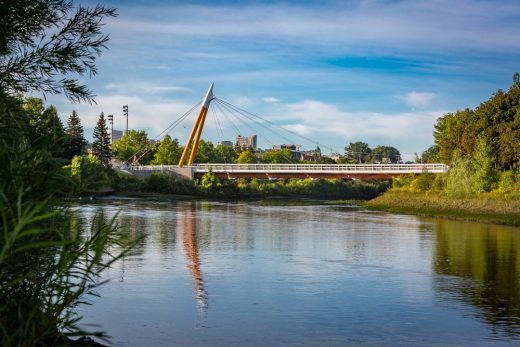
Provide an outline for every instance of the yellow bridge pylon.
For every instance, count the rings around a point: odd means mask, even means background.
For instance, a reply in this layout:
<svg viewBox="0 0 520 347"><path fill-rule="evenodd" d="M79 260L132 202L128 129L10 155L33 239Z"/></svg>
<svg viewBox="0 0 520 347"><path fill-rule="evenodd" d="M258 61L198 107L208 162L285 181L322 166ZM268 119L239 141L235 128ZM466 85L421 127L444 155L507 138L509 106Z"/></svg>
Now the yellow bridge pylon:
<svg viewBox="0 0 520 347"><path fill-rule="evenodd" d="M213 93L213 89L214 83L212 83L209 88L205 97L202 103L201 108L185 146L181 157L178 166L182 167L191 147L191 153L189 157L187 165L190 166L192 165L196 154L198 145L204 124L208 110L210 102L214 99Z"/></svg>

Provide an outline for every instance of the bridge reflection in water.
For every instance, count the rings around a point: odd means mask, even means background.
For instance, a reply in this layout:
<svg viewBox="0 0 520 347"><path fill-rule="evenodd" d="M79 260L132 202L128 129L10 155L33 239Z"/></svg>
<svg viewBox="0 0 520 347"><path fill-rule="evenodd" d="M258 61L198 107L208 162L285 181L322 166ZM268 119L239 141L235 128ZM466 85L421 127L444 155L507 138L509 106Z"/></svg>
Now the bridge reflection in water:
<svg viewBox="0 0 520 347"><path fill-rule="evenodd" d="M193 282L195 292L195 296L200 314L206 314L208 309L208 296L205 289L202 275L197 234L197 220L192 209L186 208L182 208L178 210L179 217L177 220L177 232L179 236L179 239L182 239L185 256L187 263L187 268L189 269Z"/></svg>

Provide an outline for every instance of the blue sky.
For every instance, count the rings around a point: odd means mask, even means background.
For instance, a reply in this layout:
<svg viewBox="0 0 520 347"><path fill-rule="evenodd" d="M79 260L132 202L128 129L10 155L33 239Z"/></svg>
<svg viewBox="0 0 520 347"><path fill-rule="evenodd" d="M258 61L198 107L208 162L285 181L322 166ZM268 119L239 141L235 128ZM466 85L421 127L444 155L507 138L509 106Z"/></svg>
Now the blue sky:
<svg viewBox="0 0 520 347"><path fill-rule="evenodd" d="M97 95L97 105L72 105L61 97L52 97L48 100L56 105L63 119L76 109L86 129L93 127L100 112L115 115L115 128L123 129L122 105L129 104L130 128L144 129L152 138L202 98L210 83L214 82L216 96L295 132L299 133L339 152L350 142L365 141L374 146L379 144L395 146L408 158L432 145L433 124L440 115L467 107L474 108L499 88L508 89L513 73L520 70L520 1L437 0L429 1L367 0L339 1L195 1L104 1L104 5L117 7L119 16L106 22L104 31L110 34L109 50L98 60L99 74L87 82ZM203 137L214 142L222 139L210 114ZM192 118L170 133L184 142L191 124ZM232 141L237 131L222 117L224 137ZM306 149L316 144L293 138ZM260 136L260 146L268 147L269 143ZM252 130L238 127L245 136ZM272 137L269 142L288 142ZM87 5L95 2L83 1Z"/></svg>

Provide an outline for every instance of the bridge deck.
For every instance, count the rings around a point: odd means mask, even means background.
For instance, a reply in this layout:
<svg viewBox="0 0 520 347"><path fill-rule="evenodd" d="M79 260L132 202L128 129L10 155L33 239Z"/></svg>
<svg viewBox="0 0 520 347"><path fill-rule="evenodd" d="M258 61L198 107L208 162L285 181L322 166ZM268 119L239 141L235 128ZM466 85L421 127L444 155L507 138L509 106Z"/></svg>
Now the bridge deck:
<svg viewBox="0 0 520 347"><path fill-rule="evenodd" d="M444 173L448 171L448 166L444 164L336 164L332 165L326 164L197 164L190 166L184 166L182 169L175 165L131 166L128 171L144 173L161 172L170 172L175 174L187 176L189 175L193 178L200 178L210 170L215 173L218 177L225 178L266 178L271 179L282 178L389 178L406 174L417 174L426 172L433 173Z"/></svg>

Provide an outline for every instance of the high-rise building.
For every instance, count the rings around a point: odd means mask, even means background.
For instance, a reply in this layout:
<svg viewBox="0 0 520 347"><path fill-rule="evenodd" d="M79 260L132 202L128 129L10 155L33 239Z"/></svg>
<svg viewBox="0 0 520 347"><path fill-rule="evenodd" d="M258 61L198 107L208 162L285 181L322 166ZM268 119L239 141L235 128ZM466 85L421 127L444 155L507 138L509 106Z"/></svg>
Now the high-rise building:
<svg viewBox="0 0 520 347"><path fill-rule="evenodd" d="M251 148L254 150L258 149L257 148L257 137L256 135L248 136L237 135L236 138L236 145L241 148L244 149Z"/></svg>
<svg viewBox="0 0 520 347"><path fill-rule="evenodd" d="M111 139L111 142L109 143L113 144L113 143L123 137L123 131L108 129L108 133Z"/></svg>

